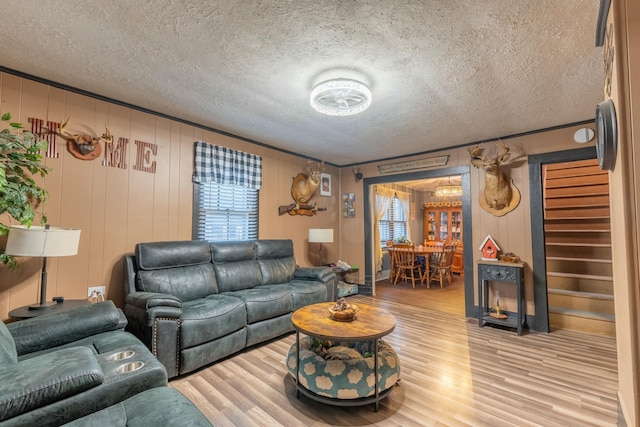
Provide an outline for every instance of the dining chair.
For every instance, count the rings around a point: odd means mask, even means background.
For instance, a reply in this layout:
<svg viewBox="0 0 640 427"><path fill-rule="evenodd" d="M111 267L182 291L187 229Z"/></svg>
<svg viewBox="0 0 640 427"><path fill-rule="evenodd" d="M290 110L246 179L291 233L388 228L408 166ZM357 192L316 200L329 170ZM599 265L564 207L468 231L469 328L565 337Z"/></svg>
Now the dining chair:
<svg viewBox="0 0 640 427"><path fill-rule="evenodd" d="M430 240L431 241L426 241L426 246L431 247L443 248L444 244L442 241L438 241Z"/></svg>
<svg viewBox="0 0 640 427"><path fill-rule="evenodd" d="M436 253L431 257L428 271L425 272L425 277L427 277L427 286L429 289L431 281L438 280L442 289L443 285L443 278L446 277L450 286L452 282L451 266L453 258L457 246L454 242L453 244L445 244L442 252Z"/></svg>
<svg viewBox="0 0 640 427"><path fill-rule="evenodd" d="M416 263L415 256L415 249L414 245L400 244L395 244L392 251L394 263L394 284L395 286L400 278L406 281L411 280L413 288L415 288L416 271L418 274L418 278L422 284L423 282L423 276L421 264Z"/></svg>

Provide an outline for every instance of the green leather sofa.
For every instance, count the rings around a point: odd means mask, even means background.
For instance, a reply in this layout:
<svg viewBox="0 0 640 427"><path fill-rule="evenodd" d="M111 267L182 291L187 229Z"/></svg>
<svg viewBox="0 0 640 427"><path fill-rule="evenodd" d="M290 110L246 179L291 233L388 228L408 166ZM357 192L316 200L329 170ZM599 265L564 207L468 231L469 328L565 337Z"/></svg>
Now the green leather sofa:
<svg viewBox="0 0 640 427"><path fill-rule="evenodd" d="M125 288L126 300L124 311L128 321L127 329L145 343L164 365L170 378L187 373L235 353L245 348L274 338L292 331L291 313L300 307L319 302L333 301L336 293L336 274L328 267L298 267L294 258L293 244L291 240L272 240L209 242L192 240L184 241L140 243L136 245L135 254L125 255Z"/></svg>

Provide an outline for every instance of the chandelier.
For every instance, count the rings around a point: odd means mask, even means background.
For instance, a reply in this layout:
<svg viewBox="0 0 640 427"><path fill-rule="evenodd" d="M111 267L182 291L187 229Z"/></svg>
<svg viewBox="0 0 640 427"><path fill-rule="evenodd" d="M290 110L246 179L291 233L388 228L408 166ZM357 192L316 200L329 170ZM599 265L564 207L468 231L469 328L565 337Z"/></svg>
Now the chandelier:
<svg viewBox="0 0 640 427"><path fill-rule="evenodd" d="M359 113L367 109L371 103L371 93L369 89L365 84L355 80L347 79L333 79L321 83L314 87L310 95L310 105L317 111L324 114L336 116L345 116Z"/></svg>
<svg viewBox="0 0 640 427"><path fill-rule="evenodd" d="M458 185L446 185L442 186L436 187L435 194L438 197L454 197L462 195L462 187Z"/></svg>

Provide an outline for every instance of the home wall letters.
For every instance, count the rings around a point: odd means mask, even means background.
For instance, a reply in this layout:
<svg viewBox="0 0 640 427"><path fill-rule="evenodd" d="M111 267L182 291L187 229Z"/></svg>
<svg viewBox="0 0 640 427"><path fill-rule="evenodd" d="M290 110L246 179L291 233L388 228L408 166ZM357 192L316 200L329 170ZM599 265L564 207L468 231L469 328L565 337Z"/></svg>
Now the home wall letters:
<svg viewBox="0 0 640 427"><path fill-rule="evenodd" d="M53 158L59 158L57 133L61 126L60 122L45 121L37 118L29 117L28 121L31 125L31 132L40 136L48 142L48 147L44 157ZM105 142L103 159L101 164L106 167L113 167L123 169L127 169L126 158L126 151L129 138L119 137L116 143L114 137L111 142ZM155 158L157 154L157 144L144 141L136 140L136 157L133 169L144 172L156 174L156 163Z"/></svg>

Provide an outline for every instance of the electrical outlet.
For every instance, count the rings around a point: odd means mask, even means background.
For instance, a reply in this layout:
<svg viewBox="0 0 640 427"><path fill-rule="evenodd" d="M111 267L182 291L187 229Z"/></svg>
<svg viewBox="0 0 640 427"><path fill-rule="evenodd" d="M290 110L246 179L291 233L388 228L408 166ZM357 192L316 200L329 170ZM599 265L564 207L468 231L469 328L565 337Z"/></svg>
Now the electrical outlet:
<svg viewBox="0 0 640 427"><path fill-rule="evenodd" d="M106 286L96 286L94 287L88 287L88 297L91 297L93 292L95 291L97 296L100 295L105 296L106 290Z"/></svg>

